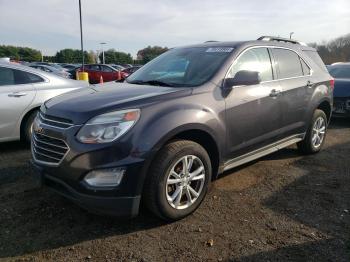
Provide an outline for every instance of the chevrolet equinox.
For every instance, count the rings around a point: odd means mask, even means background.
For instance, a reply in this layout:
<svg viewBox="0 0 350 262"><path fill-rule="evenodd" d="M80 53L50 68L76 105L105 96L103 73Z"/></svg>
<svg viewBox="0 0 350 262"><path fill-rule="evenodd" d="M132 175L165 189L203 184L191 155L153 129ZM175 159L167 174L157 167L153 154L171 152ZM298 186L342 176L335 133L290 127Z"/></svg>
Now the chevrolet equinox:
<svg viewBox="0 0 350 262"><path fill-rule="evenodd" d="M32 145L33 162L42 183L83 207L96 213L131 217L138 214L141 202L156 215L165 220L175 220L183 218L196 210L204 199L210 181L225 171L296 143L301 153L310 154L320 151L325 141L327 127L331 116L334 81L314 48L293 40L273 37L261 37L256 41L234 42L218 42L212 41L201 44L171 49L150 62L131 75L124 83L111 83L73 91L48 100L42 106L33 124Z"/></svg>

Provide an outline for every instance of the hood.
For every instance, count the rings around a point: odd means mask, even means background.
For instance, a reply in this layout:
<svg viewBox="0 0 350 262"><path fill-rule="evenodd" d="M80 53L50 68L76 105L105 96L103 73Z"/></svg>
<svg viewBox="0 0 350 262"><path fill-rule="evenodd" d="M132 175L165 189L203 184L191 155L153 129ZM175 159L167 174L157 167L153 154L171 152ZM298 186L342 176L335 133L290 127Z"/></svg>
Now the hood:
<svg viewBox="0 0 350 262"><path fill-rule="evenodd" d="M174 88L157 86L139 85L111 82L105 84L90 86L90 88L84 88L75 90L58 96L46 101L42 109L45 113L49 115L72 120L76 124L82 124L91 118L99 114L115 110L119 110L127 108L139 108L146 104L163 100L170 96L178 94L190 94L192 90L189 88Z"/></svg>
<svg viewBox="0 0 350 262"><path fill-rule="evenodd" d="M335 98L340 97L350 97L350 79L335 79L334 93L333 91L333 93Z"/></svg>

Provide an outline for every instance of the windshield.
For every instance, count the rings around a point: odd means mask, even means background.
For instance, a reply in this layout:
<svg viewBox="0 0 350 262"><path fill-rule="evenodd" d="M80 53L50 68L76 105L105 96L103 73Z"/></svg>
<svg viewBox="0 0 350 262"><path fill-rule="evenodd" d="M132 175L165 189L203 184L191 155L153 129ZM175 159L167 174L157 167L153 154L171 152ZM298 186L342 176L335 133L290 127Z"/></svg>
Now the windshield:
<svg viewBox="0 0 350 262"><path fill-rule="evenodd" d="M163 54L142 67L125 80L129 83L138 84L145 84L171 86L198 86L208 81L217 71L233 50L231 47L197 47L193 48L185 48L173 49Z"/></svg>
<svg viewBox="0 0 350 262"><path fill-rule="evenodd" d="M340 65L336 66L331 66L328 68L331 75L335 78L345 78L350 79L350 65L345 65L339 66Z"/></svg>

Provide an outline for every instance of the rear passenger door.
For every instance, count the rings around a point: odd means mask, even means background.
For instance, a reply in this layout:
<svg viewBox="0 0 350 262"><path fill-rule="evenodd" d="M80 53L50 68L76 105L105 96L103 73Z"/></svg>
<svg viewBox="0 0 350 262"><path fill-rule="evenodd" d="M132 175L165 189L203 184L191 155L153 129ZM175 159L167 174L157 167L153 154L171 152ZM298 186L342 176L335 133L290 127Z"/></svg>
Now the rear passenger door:
<svg viewBox="0 0 350 262"><path fill-rule="evenodd" d="M310 78L311 72L310 68L302 58L294 51L290 49L280 48L271 48L273 56L275 69L281 88L282 93L280 97L282 105L282 128L283 136L286 137L305 132L307 123L305 122L308 105L313 92L313 84Z"/></svg>
<svg viewBox="0 0 350 262"><path fill-rule="evenodd" d="M34 98L36 93L35 89L32 83L39 79L36 75L20 70L0 66L0 136L0 140L7 140L13 138L17 138L17 134L13 134L18 124L19 119L27 107L30 105Z"/></svg>

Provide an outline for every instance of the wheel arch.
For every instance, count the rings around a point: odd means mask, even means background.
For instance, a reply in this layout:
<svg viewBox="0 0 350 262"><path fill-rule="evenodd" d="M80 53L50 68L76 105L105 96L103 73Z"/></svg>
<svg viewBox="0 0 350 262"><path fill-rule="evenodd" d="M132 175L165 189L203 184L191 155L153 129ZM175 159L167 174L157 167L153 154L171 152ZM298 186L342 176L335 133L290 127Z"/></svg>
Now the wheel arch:
<svg viewBox="0 0 350 262"><path fill-rule="evenodd" d="M145 180L153 162L160 150L162 148L171 141L178 140L189 140L197 143L201 145L207 152L211 160L212 168L212 178L216 178L221 169L221 153L220 146L216 140L214 134L209 130L201 125L195 125L192 124L188 125L181 126L170 132L164 136L158 142L153 148L145 167L144 178Z"/></svg>
<svg viewBox="0 0 350 262"><path fill-rule="evenodd" d="M316 108L316 109L320 109L321 110L326 114L328 123L329 123L331 118L332 108L330 101L326 100L324 100L320 102Z"/></svg>
<svg viewBox="0 0 350 262"><path fill-rule="evenodd" d="M36 111L40 109L40 106L35 106L37 107L34 107L27 111L23 116L20 121L19 129L20 135L20 139L23 140L24 138L24 129L26 122L31 114Z"/></svg>

